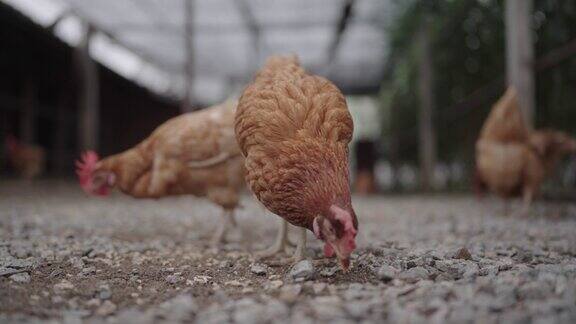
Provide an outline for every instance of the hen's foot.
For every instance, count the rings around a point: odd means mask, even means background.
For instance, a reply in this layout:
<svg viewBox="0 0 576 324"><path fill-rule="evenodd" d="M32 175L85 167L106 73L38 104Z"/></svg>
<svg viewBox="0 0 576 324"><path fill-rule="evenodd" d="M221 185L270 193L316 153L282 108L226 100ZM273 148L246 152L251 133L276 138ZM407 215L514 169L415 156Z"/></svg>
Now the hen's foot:
<svg viewBox="0 0 576 324"><path fill-rule="evenodd" d="M215 232L210 241L210 247L218 251L220 245L225 239L226 231L230 223L233 227L235 223L234 218L232 211L225 210L222 218L223 218Z"/></svg>
<svg viewBox="0 0 576 324"><path fill-rule="evenodd" d="M273 260L267 261L267 264L271 266L280 266L291 265L296 263L304 259L306 255L306 229L302 228L299 231L297 246L292 257L277 260Z"/></svg>
<svg viewBox="0 0 576 324"><path fill-rule="evenodd" d="M287 246L287 229L288 225L286 221L282 219L279 230L277 236L273 245L266 250L255 253L255 257L259 259L269 258L278 254L286 250Z"/></svg>
<svg viewBox="0 0 576 324"><path fill-rule="evenodd" d="M306 229L304 228L300 228L299 231L298 239L296 249L293 256L294 262L298 262L304 259L305 258L306 242Z"/></svg>

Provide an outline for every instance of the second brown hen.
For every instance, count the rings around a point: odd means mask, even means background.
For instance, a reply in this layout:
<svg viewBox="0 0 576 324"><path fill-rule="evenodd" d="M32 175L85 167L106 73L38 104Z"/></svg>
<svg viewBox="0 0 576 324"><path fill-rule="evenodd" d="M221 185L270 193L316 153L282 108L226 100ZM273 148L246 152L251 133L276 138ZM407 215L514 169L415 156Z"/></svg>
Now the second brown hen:
<svg viewBox="0 0 576 324"><path fill-rule="evenodd" d="M227 102L200 111L184 114L171 119L158 127L150 136L134 147L121 153L100 160L95 152L86 152L77 164L77 171L82 188L89 194L104 196L112 189L116 188L128 195L138 198L158 198L167 196L188 194L207 198L224 209L225 216L213 236L212 243L215 247L224 236L228 224L234 223L233 212L239 203L239 195L244 185L244 163L234 135L233 125L236 102Z"/></svg>

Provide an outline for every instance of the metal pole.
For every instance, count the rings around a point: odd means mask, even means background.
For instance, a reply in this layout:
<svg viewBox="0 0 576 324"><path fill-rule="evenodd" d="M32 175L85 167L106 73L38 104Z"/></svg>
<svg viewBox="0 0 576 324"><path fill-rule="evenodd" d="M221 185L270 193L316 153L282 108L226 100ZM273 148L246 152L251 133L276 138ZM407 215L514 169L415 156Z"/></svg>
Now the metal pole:
<svg viewBox="0 0 576 324"><path fill-rule="evenodd" d="M192 104L194 100L193 95L194 62L193 43L193 27L194 5L193 0L184 0L184 42L185 58L184 62L185 78L185 86L184 97L181 108L182 112L188 112L194 110Z"/></svg>
<svg viewBox="0 0 576 324"><path fill-rule="evenodd" d="M422 23L419 33L419 42L420 46L419 53L419 62L420 66L419 73L419 93L420 103L419 126L419 138L420 180L421 189L426 190L431 190L436 160L436 133L433 123L433 119L435 108L435 99L433 89L433 81L434 83L432 60L432 53L429 30L430 22L430 17L425 17Z"/></svg>
<svg viewBox="0 0 576 324"><path fill-rule="evenodd" d="M535 106L534 73L533 69L534 53L532 34L532 16L533 0L506 0L505 14L506 22L506 48L507 80L509 85L515 87L518 94L521 109L523 112L527 125L533 125Z"/></svg>
<svg viewBox="0 0 576 324"><path fill-rule="evenodd" d="M79 73L81 80L81 89L79 99L79 126L80 150L98 150L99 146L99 117L100 112L99 103L99 83L98 66L92 59L90 55L90 40L94 31L90 25L85 24L85 31L82 39L77 49L78 59Z"/></svg>
<svg viewBox="0 0 576 324"><path fill-rule="evenodd" d="M28 77L25 81L24 86L22 97L22 107L20 117L20 132L19 139L24 143L32 144L35 143L36 138L36 118L37 94L37 90L34 79L32 77Z"/></svg>

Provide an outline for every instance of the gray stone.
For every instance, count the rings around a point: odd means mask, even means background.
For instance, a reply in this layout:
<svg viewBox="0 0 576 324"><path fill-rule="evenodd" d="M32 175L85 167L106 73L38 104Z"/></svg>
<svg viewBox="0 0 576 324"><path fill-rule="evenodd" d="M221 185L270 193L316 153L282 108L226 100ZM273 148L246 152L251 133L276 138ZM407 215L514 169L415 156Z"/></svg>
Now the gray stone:
<svg viewBox="0 0 576 324"><path fill-rule="evenodd" d="M314 311L318 319L326 321L335 319L340 318L344 318L345 316L344 312L341 306L341 299L335 296L327 296L325 297L317 297L311 301L311 307Z"/></svg>
<svg viewBox="0 0 576 324"><path fill-rule="evenodd" d="M324 277L333 277L340 269L340 267L339 266L335 266L333 267L329 267L325 268L320 271L320 275Z"/></svg>
<svg viewBox="0 0 576 324"><path fill-rule="evenodd" d="M81 275L86 276L88 276L96 273L96 268L93 266L89 266L91 267L86 267L82 269L81 274Z"/></svg>
<svg viewBox="0 0 576 324"><path fill-rule="evenodd" d="M23 259L28 257L31 256L31 251L29 246L25 246L20 244L16 245L15 245L10 248L10 254L17 258Z"/></svg>
<svg viewBox="0 0 576 324"><path fill-rule="evenodd" d="M115 304L108 300L106 300L106 301L102 303L100 307L95 311L95 315L100 316L108 316L112 314L117 311L117 307Z"/></svg>
<svg viewBox="0 0 576 324"><path fill-rule="evenodd" d="M54 285L53 288L56 293L60 293L68 290L72 290L76 287L69 281L64 279L60 282Z"/></svg>
<svg viewBox="0 0 576 324"><path fill-rule="evenodd" d="M313 291L315 294L319 294L325 290L327 286L327 284L325 283L319 282L321 283L314 283L312 286Z"/></svg>
<svg viewBox="0 0 576 324"><path fill-rule="evenodd" d="M77 257L72 257L74 258L70 258L69 261L72 266L76 268L82 269L85 265L84 261L82 259Z"/></svg>
<svg viewBox="0 0 576 324"><path fill-rule="evenodd" d="M184 279L181 275L177 274L171 274L166 277L166 281L171 284L173 285L178 283L184 280Z"/></svg>
<svg viewBox="0 0 576 324"><path fill-rule="evenodd" d="M343 307L344 307L345 311L352 316L352 317L357 319L364 318L368 317L372 304L366 301L351 301L344 303Z"/></svg>
<svg viewBox="0 0 576 324"><path fill-rule="evenodd" d="M550 285L545 282L534 281L536 282L529 282L521 286L518 291L518 295L523 299L543 299L552 294L554 288Z"/></svg>
<svg viewBox="0 0 576 324"><path fill-rule="evenodd" d="M385 282L389 282L390 281L398 276L399 270L391 266L387 265L382 265L378 270L377 275L379 279Z"/></svg>
<svg viewBox="0 0 576 324"><path fill-rule="evenodd" d="M17 283L26 283L30 282L31 278L29 274L25 272L21 272L21 273L14 274L9 277L11 280Z"/></svg>
<svg viewBox="0 0 576 324"><path fill-rule="evenodd" d="M402 279L408 282L412 283L427 279L429 278L429 271L422 267L415 267L401 273L400 275L400 279Z"/></svg>
<svg viewBox="0 0 576 324"><path fill-rule="evenodd" d="M169 322L189 322L193 317L196 312L198 312L198 306L192 296L187 294L182 294L162 303L159 307L164 318Z"/></svg>
<svg viewBox="0 0 576 324"><path fill-rule="evenodd" d="M266 275L268 271L268 270L267 266L259 263L254 263L256 264L252 264L250 268L251 272L257 275Z"/></svg>
<svg viewBox="0 0 576 324"><path fill-rule="evenodd" d="M294 280L309 280L313 278L315 273L313 263L309 260L302 260L294 265L291 269L288 276Z"/></svg>
<svg viewBox="0 0 576 324"><path fill-rule="evenodd" d="M19 269L26 269L34 267L38 263L36 259L32 258L27 258L29 259L14 259L6 261L5 260L5 265L10 268Z"/></svg>
<svg viewBox="0 0 576 324"><path fill-rule="evenodd" d="M266 303L265 307L266 317L267 322L277 322L281 321L286 318L290 316L290 309L284 302L274 300L270 300L270 301Z"/></svg>
<svg viewBox="0 0 576 324"><path fill-rule="evenodd" d="M264 317L265 313L265 307L251 299L241 299L236 304L234 314L233 312L232 317L235 323L262 323L266 321Z"/></svg>
<svg viewBox="0 0 576 324"><path fill-rule="evenodd" d="M297 285L288 285L281 288L279 298L280 296L280 299L286 302L291 303L296 301L302 290L302 286L299 284L295 284Z"/></svg>
<svg viewBox="0 0 576 324"><path fill-rule="evenodd" d="M112 293L108 285L102 285L99 287L98 298L101 300L106 300L111 298L112 294Z"/></svg>

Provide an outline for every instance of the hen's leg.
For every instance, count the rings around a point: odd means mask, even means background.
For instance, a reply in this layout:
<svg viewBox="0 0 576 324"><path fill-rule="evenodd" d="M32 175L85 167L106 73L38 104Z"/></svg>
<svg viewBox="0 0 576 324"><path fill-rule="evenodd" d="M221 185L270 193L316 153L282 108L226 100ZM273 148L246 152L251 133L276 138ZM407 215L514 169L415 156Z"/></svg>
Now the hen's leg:
<svg viewBox="0 0 576 324"><path fill-rule="evenodd" d="M278 234L273 245L269 248L263 251L256 253L257 258L267 258L275 255L281 252L285 249L287 242L287 235L288 223L282 218Z"/></svg>
<svg viewBox="0 0 576 324"><path fill-rule="evenodd" d="M233 227L237 227L238 225L235 218L234 211L235 210L230 210L229 214L228 212L227 215L227 220Z"/></svg>
<svg viewBox="0 0 576 324"><path fill-rule="evenodd" d="M213 248L217 248L223 240L225 236L226 230L228 226L228 222L229 224L233 219L232 211L230 210L224 210L223 214L222 219L211 240L211 245Z"/></svg>
<svg viewBox="0 0 576 324"><path fill-rule="evenodd" d="M302 261L305 257L306 243L306 229L304 228L300 228L299 231L298 240L296 249L294 253L294 262Z"/></svg>
<svg viewBox="0 0 576 324"><path fill-rule="evenodd" d="M520 218L521 217L527 217L529 214L534 195L534 191L530 188L529 187L524 190L523 197L523 201L521 209L519 213Z"/></svg>

